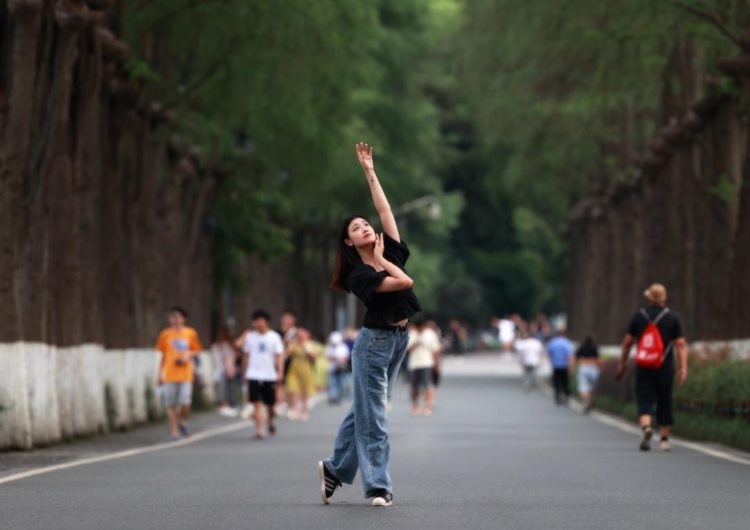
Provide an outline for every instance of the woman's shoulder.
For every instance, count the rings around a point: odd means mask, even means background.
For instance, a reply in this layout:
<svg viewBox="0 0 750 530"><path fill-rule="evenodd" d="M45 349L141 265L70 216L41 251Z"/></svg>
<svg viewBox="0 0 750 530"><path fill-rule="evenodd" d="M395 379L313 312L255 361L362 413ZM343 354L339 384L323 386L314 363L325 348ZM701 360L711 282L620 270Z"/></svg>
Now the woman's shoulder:
<svg viewBox="0 0 750 530"><path fill-rule="evenodd" d="M356 263L352 269L352 273L356 272L360 272L371 271L375 270L373 266L363 263Z"/></svg>
<svg viewBox="0 0 750 530"><path fill-rule="evenodd" d="M378 271L372 265L361 263L357 263L359 264L355 264L347 278L347 282L358 281L356 280L364 281L368 280L372 275L379 274L385 271Z"/></svg>

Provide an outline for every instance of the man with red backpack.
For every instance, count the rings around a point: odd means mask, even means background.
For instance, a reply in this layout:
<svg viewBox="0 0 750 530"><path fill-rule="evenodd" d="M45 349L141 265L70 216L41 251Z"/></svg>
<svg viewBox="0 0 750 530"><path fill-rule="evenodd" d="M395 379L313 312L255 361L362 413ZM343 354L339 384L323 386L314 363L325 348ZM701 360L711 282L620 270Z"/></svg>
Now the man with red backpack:
<svg viewBox="0 0 750 530"><path fill-rule="evenodd" d="M673 414L672 392L675 366L674 360L675 349L680 358L678 380L680 385L684 383L687 377L687 348L679 316L666 307L667 293L666 289L662 284L654 283L644 293L649 305L636 312L631 321L622 343L621 358L617 376L619 380L624 375L631 348L637 340L636 350L635 393L642 431L640 451L649 451L653 430L651 424L654 406L656 404L656 418L660 428L660 448L665 451L670 450L669 438L674 421Z"/></svg>

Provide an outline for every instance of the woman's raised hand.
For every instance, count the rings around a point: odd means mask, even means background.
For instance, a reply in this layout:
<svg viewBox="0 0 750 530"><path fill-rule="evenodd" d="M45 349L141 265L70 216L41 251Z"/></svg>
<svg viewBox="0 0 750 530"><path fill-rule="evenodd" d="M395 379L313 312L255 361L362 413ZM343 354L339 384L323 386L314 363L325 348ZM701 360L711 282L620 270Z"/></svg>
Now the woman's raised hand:
<svg viewBox="0 0 750 530"><path fill-rule="evenodd" d="M360 142L355 145L356 152L358 160L360 164L365 172L374 171L373 148L366 143Z"/></svg>
<svg viewBox="0 0 750 530"><path fill-rule="evenodd" d="M395 218L390 208L389 203L374 171L373 148L366 143L360 142L355 147L358 159L363 169L371 191L374 205L379 215L385 233L397 242L399 242L400 238Z"/></svg>
<svg viewBox="0 0 750 530"><path fill-rule="evenodd" d="M375 239L374 251L374 255L375 259L379 262L383 260L384 246L384 238L383 234L376 234Z"/></svg>

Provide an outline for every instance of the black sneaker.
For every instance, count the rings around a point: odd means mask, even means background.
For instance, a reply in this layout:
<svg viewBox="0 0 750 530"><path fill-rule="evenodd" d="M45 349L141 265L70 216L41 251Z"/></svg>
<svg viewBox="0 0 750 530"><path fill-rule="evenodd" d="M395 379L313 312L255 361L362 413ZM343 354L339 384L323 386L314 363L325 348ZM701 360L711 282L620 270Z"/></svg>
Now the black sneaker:
<svg viewBox="0 0 750 530"><path fill-rule="evenodd" d="M642 428L643 432L642 439L639 447L641 451L649 451L651 448L651 441L653 434L653 429L649 426Z"/></svg>
<svg viewBox="0 0 750 530"><path fill-rule="evenodd" d="M393 494L384 490L380 490L373 498L371 504L373 506L380 506L387 507L393 505Z"/></svg>
<svg viewBox="0 0 750 530"><path fill-rule="evenodd" d="M342 483L328 471L322 460L318 464L320 482L321 480L321 497L324 504L329 504L329 501L337 488L342 486Z"/></svg>

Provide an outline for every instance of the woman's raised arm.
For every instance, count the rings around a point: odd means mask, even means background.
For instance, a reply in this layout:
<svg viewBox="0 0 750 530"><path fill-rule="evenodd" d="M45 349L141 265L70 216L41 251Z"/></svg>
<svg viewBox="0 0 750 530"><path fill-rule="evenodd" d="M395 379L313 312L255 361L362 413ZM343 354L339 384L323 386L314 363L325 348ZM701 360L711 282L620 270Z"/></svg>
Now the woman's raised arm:
<svg viewBox="0 0 750 530"><path fill-rule="evenodd" d="M355 146L358 159L366 175L371 192L374 204L380 218L384 232L397 242L401 242L396 221L384 192L375 173L373 157L373 148L367 144L360 142Z"/></svg>

